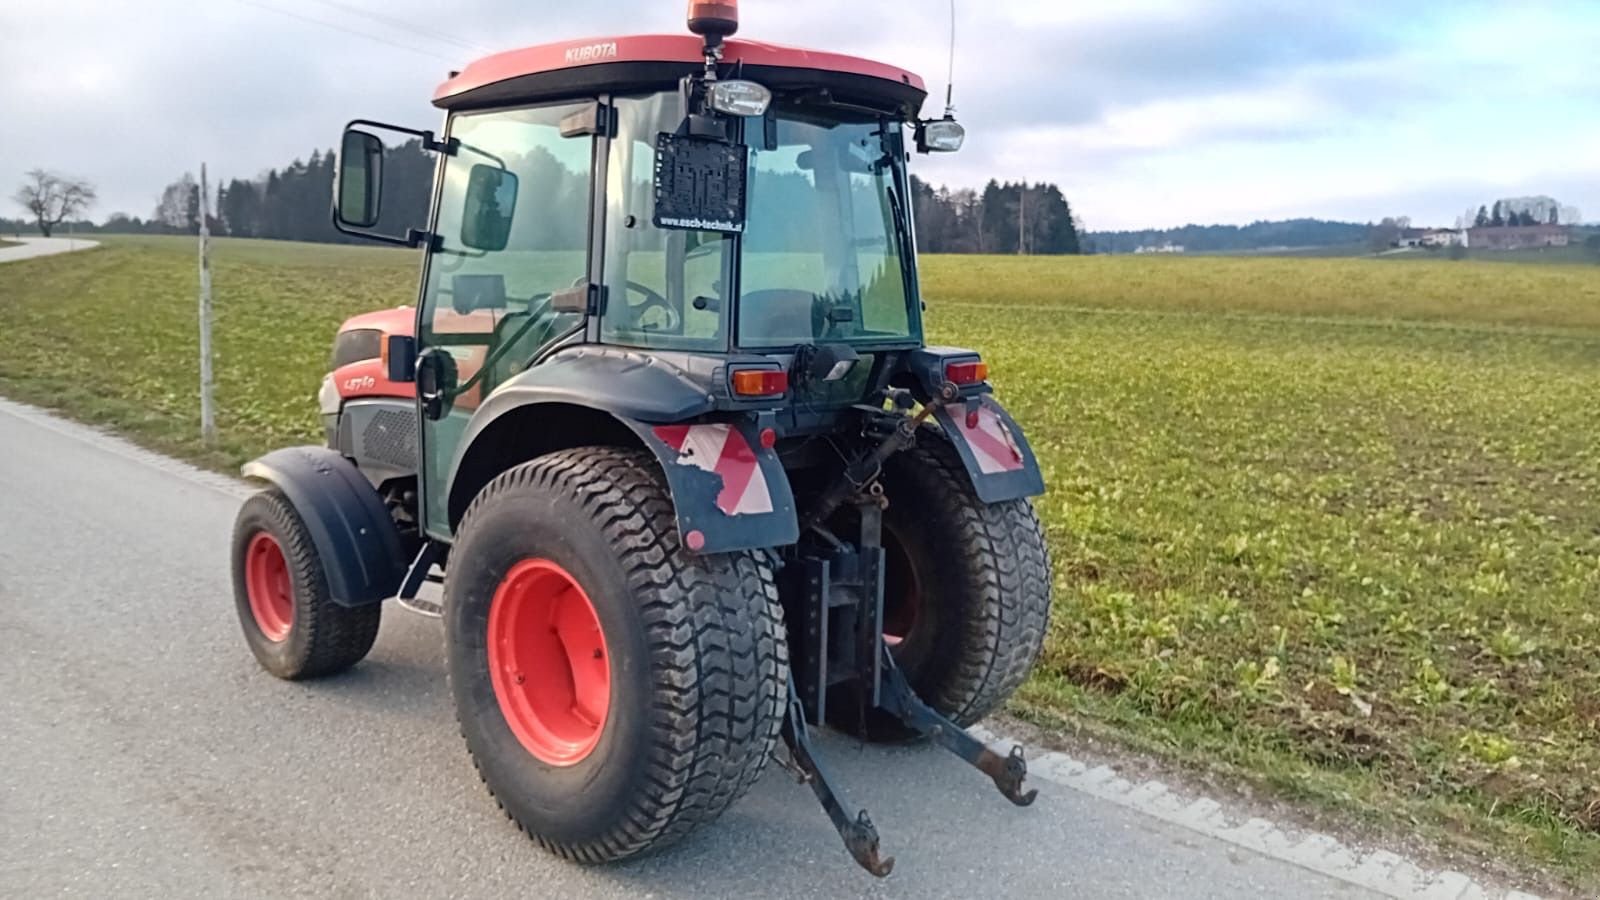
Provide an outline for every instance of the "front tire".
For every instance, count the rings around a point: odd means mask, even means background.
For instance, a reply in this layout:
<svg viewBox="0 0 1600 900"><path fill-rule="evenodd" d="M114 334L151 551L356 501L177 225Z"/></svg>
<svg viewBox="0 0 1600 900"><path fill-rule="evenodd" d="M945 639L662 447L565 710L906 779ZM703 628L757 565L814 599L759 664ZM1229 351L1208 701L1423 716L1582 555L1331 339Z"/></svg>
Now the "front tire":
<svg viewBox="0 0 1600 900"><path fill-rule="evenodd" d="M353 608L339 605L329 595L323 564L306 526L282 492L273 488L247 498L237 517L233 536L232 561L236 607L246 640L261 666L273 675L291 681L335 674L350 668L366 656L375 641L380 625L381 607L376 604Z"/></svg>
<svg viewBox="0 0 1600 900"><path fill-rule="evenodd" d="M508 816L539 843L564 858L591 863L621 859L660 848L720 814L758 779L777 739L787 693L788 660L781 613L771 566L762 556L745 552L694 557L681 548L671 501L653 457L639 451L590 447L556 453L506 471L489 484L470 505L460 526L445 580L447 663L461 731L482 779Z"/></svg>

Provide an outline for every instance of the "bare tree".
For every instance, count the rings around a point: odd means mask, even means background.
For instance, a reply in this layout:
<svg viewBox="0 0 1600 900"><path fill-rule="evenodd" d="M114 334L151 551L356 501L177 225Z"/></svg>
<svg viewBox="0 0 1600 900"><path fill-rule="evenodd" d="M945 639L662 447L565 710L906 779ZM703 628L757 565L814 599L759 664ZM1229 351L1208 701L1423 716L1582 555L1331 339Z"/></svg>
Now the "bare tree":
<svg viewBox="0 0 1600 900"><path fill-rule="evenodd" d="M72 216L81 214L96 201L96 189L86 181L57 175L42 169L34 169L27 173L24 181L12 198L32 215L42 235L49 238L53 229Z"/></svg>

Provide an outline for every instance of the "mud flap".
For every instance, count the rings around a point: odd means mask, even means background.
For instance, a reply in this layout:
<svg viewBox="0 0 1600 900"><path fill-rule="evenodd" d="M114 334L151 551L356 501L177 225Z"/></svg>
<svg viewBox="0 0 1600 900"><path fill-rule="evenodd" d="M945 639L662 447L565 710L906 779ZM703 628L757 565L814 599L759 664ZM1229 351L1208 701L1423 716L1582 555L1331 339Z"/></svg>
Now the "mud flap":
<svg viewBox="0 0 1600 900"><path fill-rule="evenodd" d="M674 503L682 546L695 553L712 553L783 546L795 543L800 535L794 498L786 474L776 453L761 446L755 425L744 423L709 423L656 425L624 420L655 454L665 474Z"/></svg>
<svg viewBox="0 0 1600 900"><path fill-rule="evenodd" d="M943 433L955 447L969 475L979 499L988 504L1043 494L1044 490L1043 478L1035 456L1020 427L990 394L982 394L967 402L954 404L938 411L936 417Z"/></svg>

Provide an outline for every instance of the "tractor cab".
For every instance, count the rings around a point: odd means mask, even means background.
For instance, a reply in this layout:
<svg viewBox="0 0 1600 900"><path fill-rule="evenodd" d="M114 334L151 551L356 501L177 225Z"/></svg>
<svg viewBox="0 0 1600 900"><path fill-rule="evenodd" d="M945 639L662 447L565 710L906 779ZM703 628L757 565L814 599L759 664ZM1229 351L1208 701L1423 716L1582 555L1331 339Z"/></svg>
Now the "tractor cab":
<svg viewBox="0 0 1600 900"><path fill-rule="evenodd" d="M463 437L482 400L554 354L578 345L616 354L635 350L705 378L718 408L787 407L786 435L829 426L792 413L850 406L880 387L897 356L924 344L906 163L909 149L956 150L963 135L954 120L918 121L926 91L920 78L897 68L851 57L722 38L730 31L711 17L700 20L706 34L583 40L506 52L475 62L440 86L433 101L448 114L442 136L363 121L348 127L342 143L335 220L342 230L427 250L414 334L403 335L390 358L413 370L423 401L423 518L428 531L446 538L454 527L448 482L460 463ZM379 230L384 131L417 137L440 158L430 220L387 235Z"/></svg>
<svg viewBox="0 0 1600 900"><path fill-rule="evenodd" d="M756 780L780 737L852 856L876 876L891 870L867 813L849 815L806 730L823 723L875 740L925 736L981 770L1013 804L1033 802L1020 749L997 753L963 730L999 707L1029 673L1047 630L1052 577L1043 532L1029 499L1045 487L1024 432L995 398L977 351L925 345L907 166L914 152L956 151L965 135L953 117L918 118L927 89L910 71L853 57L736 39L736 0L690 0L691 35L578 40L495 54L451 75L432 98L446 115L440 133L355 120L342 135L333 220L345 232L422 251L416 304L354 317L339 330L320 400L328 446L283 448L245 465L244 474L270 485L242 507L234 538L235 599L247 641L263 667L283 678L317 677L355 665L372 645L386 600L444 619L450 685L467 746L506 813L547 848L581 862L621 859L661 846L720 813ZM422 210L412 154L387 153L385 132L437 156L430 197ZM419 596L428 581L443 581L440 603Z"/></svg>

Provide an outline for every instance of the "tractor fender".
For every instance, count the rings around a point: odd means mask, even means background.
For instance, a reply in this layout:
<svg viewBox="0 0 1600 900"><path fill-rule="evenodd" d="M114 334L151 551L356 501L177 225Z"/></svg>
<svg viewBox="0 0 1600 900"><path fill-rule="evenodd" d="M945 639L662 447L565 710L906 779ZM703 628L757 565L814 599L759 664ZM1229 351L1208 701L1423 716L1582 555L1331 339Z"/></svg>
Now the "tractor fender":
<svg viewBox="0 0 1600 900"><path fill-rule="evenodd" d="M332 600L350 608L375 603L396 595L407 566L401 536L380 497L356 466L337 452L324 447L306 446L280 449L245 464L241 469L243 476L268 482L280 489L308 530L323 568Z"/></svg>
<svg viewBox="0 0 1600 900"><path fill-rule="evenodd" d="M938 410L936 416L942 436L953 445L962 461L979 499L989 504L1043 494L1045 489L1042 474L1035 456L1021 428L990 393L981 393L967 400Z"/></svg>
<svg viewBox="0 0 1600 900"><path fill-rule="evenodd" d="M478 450L480 437L492 442L507 439L512 432L495 424L515 413L517 441L531 444L535 456L599 441L623 428L655 456L664 474L673 501L683 547L699 554L790 545L798 540L799 530L793 493L778 454L761 445L758 426L749 419L706 421L716 402L706 389L674 366L641 354L594 348L563 353L512 378L495 390L469 421L449 475L450 521L456 522L480 487L508 461L490 445ZM597 416L606 427L597 429Z"/></svg>

